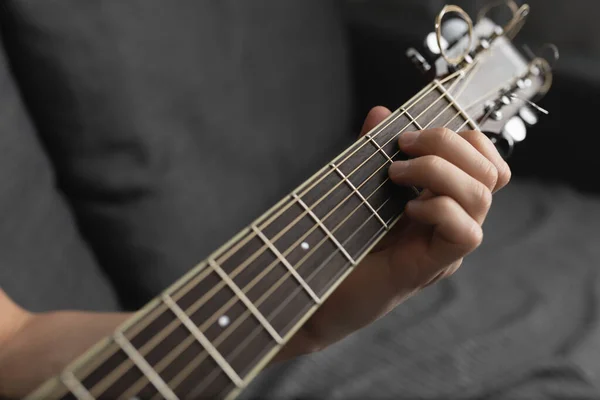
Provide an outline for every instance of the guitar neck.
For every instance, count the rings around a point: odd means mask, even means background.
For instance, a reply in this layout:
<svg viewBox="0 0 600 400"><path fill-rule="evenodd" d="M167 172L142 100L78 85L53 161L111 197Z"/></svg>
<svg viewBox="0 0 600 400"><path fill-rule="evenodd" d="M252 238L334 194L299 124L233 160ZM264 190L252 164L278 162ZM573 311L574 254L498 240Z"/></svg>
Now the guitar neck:
<svg viewBox="0 0 600 400"><path fill-rule="evenodd" d="M398 151L397 138L404 131L421 129L431 126L445 126L453 130L477 129L476 125L450 96L457 78L456 73L442 81L434 81L365 136L360 139L293 192L137 313L111 336L101 342L32 394L31 398L168 398L213 396L233 398L256 376L398 220L406 202L414 197L415 189L395 186L388 181L387 169L392 162L403 157Z"/></svg>

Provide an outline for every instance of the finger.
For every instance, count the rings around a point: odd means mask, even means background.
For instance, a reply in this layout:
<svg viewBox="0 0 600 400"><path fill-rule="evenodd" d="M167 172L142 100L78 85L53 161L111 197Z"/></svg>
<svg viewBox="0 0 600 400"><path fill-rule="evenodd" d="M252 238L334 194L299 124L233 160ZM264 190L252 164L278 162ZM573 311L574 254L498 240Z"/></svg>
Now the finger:
<svg viewBox="0 0 600 400"><path fill-rule="evenodd" d="M445 265L455 263L474 250L481 244L483 236L482 228L455 200L447 196L439 196L428 200L414 200L408 203L405 212L411 219L420 223L433 226L433 235L429 245L428 253L433 262Z"/></svg>
<svg viewBox="0 0 600 400"><path fill-rule="evenodd" d="M377 125L391 114L391 111L385 107L381 106L376 106L370 110L366 117L361 130L360 136L363 136L375 128Z"/></svg>
<svg viewBox="0 0 600 400"><path fill-rule="evenodd" d="M493 189L494 193L506 186L510 182L511 176L511 171L509 166L499 153L497 149L487 136L480 132L470 130L472 131L464 131L457 134L462 137L479 152L494 164L498 173L498 177L496 185Z"/></svg>
<svg viewBox="0 0 600 400"><path fill-rule="evenodd" d="M450 277L455 273L456 273L462 264L463 258L461 258L456 261L437 274L434 278L425 285L423 286L426 287L431 286L439 281Z"/></svg>
<svg viewBox="0 0 600 400"><path fill-rule="evenodd" d="M428 155L409 160L397 161L392 164L389 169L389 177L395 183L405 186L414 186L428 189L436 195L448 196L454 199L466 210L468 214L480 224L484 221L492 202L492 194L488 187L445 159L435 156Z"/></svg>
<svg viewBox="0 0 600 400"><path fill-rule="evenodd" d="M437 128L416 132L407 132L400 135L398 142L402 151L411 156L435 155L448 161L487 186L491 190L495 190L498 180L498 171L496 165L477 149L461 136L450 130L445 128ZM472 136L473 140L478 140L473 134Z"/></svg>

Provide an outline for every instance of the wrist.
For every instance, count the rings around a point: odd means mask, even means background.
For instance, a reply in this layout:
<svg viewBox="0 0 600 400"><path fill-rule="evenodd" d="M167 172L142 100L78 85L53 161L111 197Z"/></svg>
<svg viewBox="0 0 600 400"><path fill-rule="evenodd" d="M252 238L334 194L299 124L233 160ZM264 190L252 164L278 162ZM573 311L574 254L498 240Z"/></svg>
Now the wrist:
<svg viewBox="0 0 600 400"><path fill-rule="evenodd" d="M0 362L5 349L10 348L10 344L18 335L30 322L34 315L11 301L0 289L0 302L3 306L0 315Z"/></svg>

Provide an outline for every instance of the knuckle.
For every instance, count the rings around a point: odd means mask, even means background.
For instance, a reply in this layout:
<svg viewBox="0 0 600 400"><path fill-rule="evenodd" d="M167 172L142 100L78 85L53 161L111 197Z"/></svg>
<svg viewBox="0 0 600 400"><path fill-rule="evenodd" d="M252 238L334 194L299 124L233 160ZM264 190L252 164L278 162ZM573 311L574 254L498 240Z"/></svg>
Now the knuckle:
<svg viewBox="0 0 600 400"><path fill-rule="evenodd" d="M490 139L483 133L479 131L473 130L469 130L471 131L466 131L463 136L469 140L470 142L479 146L484 147L488 141L490 145L491 143Z"/></svg>
<svg viewBox="0 0 600 400"><path fill-rule="evenodd" d="M463 136L469 143L479 151L482 152L486 149L491 150L497 151L495 147L491 141L486 135L478 131L472 130L464 133Z"/></svg>
<svg viewBox="0 0 600 400"><path fill-rule="evenodd" d="M441 196L436 199L436 200L438 204L438 207L445 212L452 212L456 206L457 204L455 200L448 196Z"/></svg>
<svg viewBox="0 0 600 400"><path fill-rule="evenodd" d="M498 183L502 186L503 186L507 185L510 181L512 177L512 172L509 166L506 162L503 162L503 164L501 168L498 172Z"/></svg>
<svg viewBox="0 0 600 400"><path fill-rule="evenodd" d="M471 226L471 227L468 231L465 236L467 244L469 248L474 249L480 246L483 241L483 230L481 226L474 221Z"/></svg>
<svg viewBox="0 0 600 400"><path fill-rule="evenodd" d="M430 130L430 135L428 136L436 141L444 142L447 141L452 140L453 136L455 133L449 129L444 127L437 127L439 128L434 128Z"/></svg>
<svg viewBox="0 0 600 400"><path fill-rule="evenodd" d="M484 158L481 163L481 168L484 172L484 183L491 191L495 188L498 182L499 178L499 172L496 166L488 160Z"/></svg>
<svg viewBox="0 0 600 400"><path fill-rule="evenodd" d="M492 206L493 196L491 191L488 187L481 183L478 183L475 190L477 199L483 209L487 210Z"/></svg>
<svg viewBox="0 0 600 400"><path fill-rule="evenodd" d="M420 161L423 167L433 171L438 171L442 169L443 168L446 161L440 157L438 156L432 155L428 155L420 158Z"/></svg>
<svg viewBox="0 0 600 400"><path fill-rule="evenodd" d="M476 140L478 133L477 131L472 130L468 130L466 131L460 132L460 135L465 139L469 141Z"/></svg>

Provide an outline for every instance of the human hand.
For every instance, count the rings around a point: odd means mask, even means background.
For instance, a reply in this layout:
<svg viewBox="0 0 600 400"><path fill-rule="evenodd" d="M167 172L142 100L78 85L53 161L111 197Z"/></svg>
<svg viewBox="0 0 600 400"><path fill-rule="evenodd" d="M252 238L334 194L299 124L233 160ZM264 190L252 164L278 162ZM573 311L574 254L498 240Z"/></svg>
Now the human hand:
<svg viewBox="0 0 600 400"><path fill-rule="evenodd" d="M442 278L452 275L462 264L463 258L479 246L483 238L482 225L491 206L493 193L501 189L509 182L511 175L510 169L489 139L478 131L469 131L457 133L441 128L412 133L403 133L399 139L399 148L413 159L393 163L389 169L389 179L398 185L419 187L424 189L418 198L408 203L402 217L389 233L334 292L283 349L277 359L283 359L324 348L383 316L414 293ZM375 107L367 116L362 131L363 136L391 113L384 107Z"/></svg>

